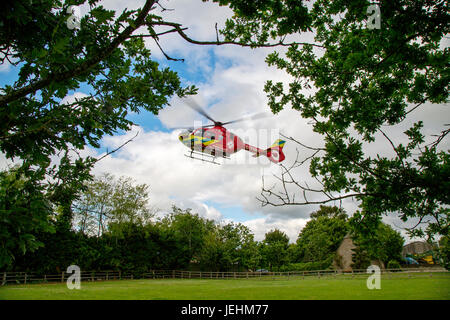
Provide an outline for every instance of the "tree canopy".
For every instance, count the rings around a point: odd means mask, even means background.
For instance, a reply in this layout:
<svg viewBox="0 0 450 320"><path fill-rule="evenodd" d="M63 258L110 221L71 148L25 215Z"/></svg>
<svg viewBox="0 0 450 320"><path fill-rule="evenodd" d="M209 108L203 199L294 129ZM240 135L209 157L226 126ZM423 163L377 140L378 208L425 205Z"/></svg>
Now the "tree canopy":
<svg viewBox="0 0 450 320"><path fill-rule="evenodd" d="M444 119L441 128L424 128L424 122L419 119L404 132L405 142L397 142L386 133L387 129L397 127L412 116L417 108L432 108L432 104L448 103L449 83L449 49L445 43L449 30L449 2L428 0L408 1L404 0L373 2L366 0L340 1L319 0L309 3L302 1L217 1L235 8L236 15L228 21L223 33L228 40L237 40L256 46L270 38L283 40L301 37L307 30L314 39L313 43L292 43L284 54L279 50L268 55L266 60L268 64L286 72L291 79L288 85L268 80L265 87L271 109L275 114L288 106L299 111L299 115L311 122L314 131L323 137L323 145L309 145L295 137L288 137L305 151L292 167L285 167L282 175L283 185L295 186L297 190L285 189L279 192L263 185L261 196L262 205L303 205L343 200L350 197L360 200L361 216L376 216L397 212L403 221L416 220L419 224L410 230L412 235L432 237L449 234L449 191L450 171L448 150L440 148L450 131ZM310 178L319 180L318 188L303 183L295 174L296 166L309 163ZM374 156L367 152L367 145L382 139L388 145L393 156L386 155L384 147ZM376 6L380 13L378 27L369 27L369 20L373 18L368 6Z"/></svg>
<svg viewBox="0 0 450 320"><path fill-rule="evenodd" d="M296 260L304 262L318 262L327 261L328 264L331 264L334 255L344 237L350 232L346 213L341 209L334 207L321 206L321 208L311 214L311 219L301 231L297 240L297 253Z"/></svg>
<svg viewBox="0 0 450 320"><path fill-rule="evenodd" d="M0 172L0 262L0 268L13 264L17 256L23 255L28 251L33 251L45 244L37 239L36 234L43 232L54 232L54 228L50 224L53 214L51 204L45 196L41 186L33 179L26 175L17 167L8 171L4 171Z"/></svg>
<svg viewBox="0 0 450 320"><path fill-rule="evenodd" d="M136 184L134 180L124 176L117 178L110 174L104 174L85 184L86 190L82 192L79 197L72 205L72 209L74 213L73 223L75 228L81 232L87 234L97 234L99 237L104 231L114 229L118 225L125 222L129 222L143 225L152 218L152 213L149 208L149 186L145 184ZM120 232L120 230L115 231Z"/></svg>

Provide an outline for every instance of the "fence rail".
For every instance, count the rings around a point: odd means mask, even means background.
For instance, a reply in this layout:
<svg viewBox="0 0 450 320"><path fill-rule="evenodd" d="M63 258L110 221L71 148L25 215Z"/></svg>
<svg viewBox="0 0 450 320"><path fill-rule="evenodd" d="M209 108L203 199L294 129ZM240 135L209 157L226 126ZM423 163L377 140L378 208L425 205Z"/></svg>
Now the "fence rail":
<svg viewBox="0 0 450 320"><path fill-rule="evenodd" d="M142 273L134 273L118 271L82 271L80 274L80 281L103 281L129 279L235 279L283 280L316 278L331 279L346 279L365 278L369 275L366 269L361 269L348 272L336 270L291 271L289 272L220 272L198 271L164 270L154 270ZM4 272L0 274L0 281L1 285L14 284L49 283L65 282L71 275L70 273L62 272L58 274L41 274L29 272ZM430 277L438 278L449 277L450 273L444 269L436 268L421 268L415 269L408 268L404 269L380 269L381 275L384 279L397 278L407 278Z"/></svg>

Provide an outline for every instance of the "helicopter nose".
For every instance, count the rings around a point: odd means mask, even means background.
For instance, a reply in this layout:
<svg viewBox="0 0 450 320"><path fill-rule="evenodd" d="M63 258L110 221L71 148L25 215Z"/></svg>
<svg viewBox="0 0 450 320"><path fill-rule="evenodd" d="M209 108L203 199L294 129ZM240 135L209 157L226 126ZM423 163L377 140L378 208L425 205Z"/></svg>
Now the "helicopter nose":
<svg viewBox="0 0 450 320"><path fill-rule="evenodd" d="M180 142L185 143L186 139L189 137L189 133L185 132L182 132L179 136L179 141L182 141Z"/></svg>

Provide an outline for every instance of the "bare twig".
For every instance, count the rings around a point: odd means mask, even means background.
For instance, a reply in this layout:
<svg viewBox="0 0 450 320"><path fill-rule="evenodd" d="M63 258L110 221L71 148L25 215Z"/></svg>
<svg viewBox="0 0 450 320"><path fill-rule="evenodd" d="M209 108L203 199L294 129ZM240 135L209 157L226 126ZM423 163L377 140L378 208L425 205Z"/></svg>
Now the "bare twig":
<svg viewBox="0 0 450 320"><path fill-rule="evenodd" d="M165 52L160 45L157 39L155 38L154 37L155 42L163 54L166 58L167 60L174 61L179 61L184 62L184 59L173 58L166 54Z"/></svg>
<svg viewBox="0 0 450 320"><path fill-rule="evenodd" d="M139 132L139 130L133 137L129 139L118 147L111 151L108 151L106 154L99 158L94 161L94 163L96 163L108 156L116 152L126 145L127 144L131 142L138 136Z"/></svg>
<svg viewBox="0 0 450 320"><path fill-rule="evenodd" d="M382 134L388 141L391 145L396 154L397 154L398 158L401 162L403 168L405 169L405 165L403 159L398 152L397 148L394 144L392 140L379 128L378 130L382 133Z"/></svg>
<svg viewBox="0 0 450 320"><path fill-rule="evenodd" d="M218 28L218 24L216 21L215 25L216 35L216 39L218 43L219 41L219 37Z"/></svg>
<svg viewBox="0 0 450 320"><path fill-rule="evenodd" d="M292 137L289 137L283 134L279 134L285 138L290 140L298 144L307 149L313 150L316 151L325 151L325 148L316 147L312 147L304 144L297 140Z"/></svg>
<svg viewBox="0 0 450 320"><path fill-rule="evenodd" d="M427 146L431 146L431 148L436 148L439 143L450 133L450 129L447 129L441 132L441 133L435 141L427 145ZM433 135L436 136L438 135Z"/></svg>
<svg viewBox="0 0 450 320"><path fill-rule="evenodd" d="M174 11L174 9L169 9L162 6L159 2L159 1L154 2L161 8L161 12L168 11Z"/></svg>

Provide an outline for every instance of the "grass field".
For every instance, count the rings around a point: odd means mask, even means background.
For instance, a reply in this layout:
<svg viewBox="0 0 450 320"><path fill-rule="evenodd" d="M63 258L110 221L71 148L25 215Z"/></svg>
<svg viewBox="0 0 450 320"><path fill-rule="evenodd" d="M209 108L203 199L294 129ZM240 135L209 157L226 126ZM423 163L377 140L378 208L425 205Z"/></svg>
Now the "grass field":
<svg viewBox="0 0 450 320"><path fill-rule="evenodd" d="M388 279L381 279L381 289L369 290L366 285L366 278L341 280L330 278L314 278L283 280L263 280L255 279L225 280L173 279L145 280L124 280L97 282L82 282L80 290L69 290L64 283L47 284L11 285L0 287L0 300L37 300L41 299L50 300L68 299L73 300L85 300L102 299L113 300L118 299L129 300L254 300L317 300L340 299L346 300L361 299L376 300L374 299L403 300L428 299L439 300L450 300L450 277L436 278L425 277L415 278L394 278Z"/></svg>

